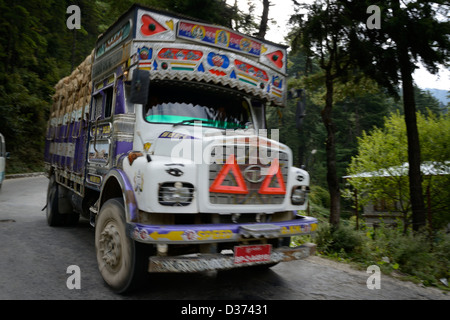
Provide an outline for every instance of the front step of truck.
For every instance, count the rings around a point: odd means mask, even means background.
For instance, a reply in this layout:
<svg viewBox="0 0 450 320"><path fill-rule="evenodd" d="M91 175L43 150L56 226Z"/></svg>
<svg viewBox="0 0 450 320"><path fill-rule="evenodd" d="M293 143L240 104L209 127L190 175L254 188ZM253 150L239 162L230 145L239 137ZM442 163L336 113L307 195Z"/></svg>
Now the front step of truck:
<svg viewBox="0 0 450 320"><path fill-rule="evenodd" d="M317 227L317 219L310 217L300 217L294 220L269 223L215 224L191 225L165 225L154 226L135 224L127 224L128 234L136 241L156 244L158 255L149 257L148 272L195 272L219 270L225 270L249 266L271 266L279 262L303 259L315 253L316 245L308 243L298 247L292 248L286 245L286 240L293 236L313 234ZM170 255L169 246L188 245L210 245L217 251L177 255ZM225 250L217 249L218 245L226 248Z"/></svg>
<svg viewBox="0 0 450 320"><path fill-rule="evenodd" d="M150 257L149 262L149 272L159 272L182 273L229 270L230 269L253 266L271 266L280 262L304 259L315 253L316 245L311 243L307 243L295 248L283 247L272 249L270 244L241 246L236 246L233 254L228 252L213 254L196 254L172 257Z"/></svg>

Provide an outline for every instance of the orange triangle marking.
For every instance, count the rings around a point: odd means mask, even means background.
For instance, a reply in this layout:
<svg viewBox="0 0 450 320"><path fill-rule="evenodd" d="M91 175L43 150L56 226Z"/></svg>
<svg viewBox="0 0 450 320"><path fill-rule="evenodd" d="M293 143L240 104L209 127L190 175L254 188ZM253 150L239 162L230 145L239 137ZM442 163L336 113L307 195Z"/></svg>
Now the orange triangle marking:
<svg viewBox="0 0 450 320"><path fill-rule="evenodd" d="M278 50L277 51L270 53L266 55L269 59L276 67L281 69L283 66L283 55L282 51Z"/></svg>
<svg viewBox="0 0 450 320"><path fill-rule="evenodd" d="M275 158L272 162L271 166L270 166L268 174L265 179L264 179L260 188L258 192L261 194L269 194L282 195L286 194L286 189L283 177L281 172L281 168L279 166L279 162L277 158ZM274 175L275 175L278 181L279 187L269 187L270 184Z"/></svg>
<svg viewBox="0 0 450 320"><path fill-rule="evenodd" d="M224 165L216 178L213 183L210 187L209 191L216 193L223 193L244 194L248 194L248 190L243 177L239 168L235 155L230 155L227 160L225 165ZM237 183L237 186L223 186L222 184L224 180L230 171L231 170L234 175L235 179Z"/></svg>
<svg viewBox="0 0 450 320"><path fill-rule="evenodd" d="M154 19L148 15L144 14L141 19L142 23L141 29L140 30L142 34L146 36L150 36L167 30L165 27L160 24Z"/></svg>

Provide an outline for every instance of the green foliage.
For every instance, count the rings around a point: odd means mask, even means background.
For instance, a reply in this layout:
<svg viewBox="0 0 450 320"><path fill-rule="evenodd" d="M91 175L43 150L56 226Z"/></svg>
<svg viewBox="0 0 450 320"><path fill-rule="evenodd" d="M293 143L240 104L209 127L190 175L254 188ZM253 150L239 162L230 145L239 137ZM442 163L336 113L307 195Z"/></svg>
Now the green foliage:
<svg viewBox="0 0 450 320"><path fill-rule="evenodd" d="M442 232L435 233L432 238L425 234L404 234L402 225L397 228L387 227L383 225L375 229L366 227L361 230L356 230L352 224L343 224L336 230L326 222L320 222L315 237L307 240L317 243L317 252L323 256L351 263L364 269L371 265L378 265L383 273L394 274L410 280L417 281L429 286L437 286L446 290L450 288L442 286L440 279L450 279L450 271L448 267L450 263L450 234ZM299 245L303 240L294 238L294 244Z"/></svg>
<svg viewBox="0 0 450 320"><path fill-rule="evenodd" d="M445 65L449 60L450 39L448 37L450 30L450 21L444 17L448 14L448 6L445 5L445 1L415 1L409 0L405 1L393 0L361 0L357 1L340 1L346 5L346 17L354 23L351 34L352 43L351 58L355 60L366 75L374 79L394 96L398 96L398 84L402 81L400 69L407 70L412 73L419 60L423 63L430 72L436 73L440 64ZM368 17L366 10L371 5L377 5L380 9L382 25L381 30L368 28L360 22L366 22ZM406 50L407 56L401 50Z"/></svg>
<svg viewBox="0 0 450 320"><path fill-rule="evenodd" d="M420 60L430 72L436 73L440 65L447 65L449 61L450 38L447 36L450 32L450 22L443 17L448 14L448 7L444 6L444 1L411 1L388 0L384 1L345 1L347 10L347 18L352 21L357 21L348 33L351 38L349 51L351 52L350 59L355 62L365 74L374 79L394 96L398 96L397 86L401 80L404 111L408 134L407 138L409 154L409 191L412 210L412 223L416 231L425 226L425 209L423 191L420 175L421 160L420 155L420 143L415 116L416 108L412 75ZM361 27L357 25L366 7L373 4L381 6L380 11L383 31Z"/></svg>
<svg viewBox="0 0 450 320"><path fill-rule="evenodd" d="M429 91L426 91L416 87L415 90L415 99L417 111L425 115L429 114L430 112L434 114L435 115L439 115L441 112L441 108L439 100L432 95Z"/></svg>
<svg viewBox="0 0 450 320"><path fill-rule="evenodd" d="M360 230L355 229L355 219L342 220L340 226L336 228L329 224L326 217L316 213L327 210L319 204L320 187L311 192L310 203L314 209L310 213L319 219L318 227L314 236L307 236L293 237L291 245L297 246L307 242L317 243L317 253L321 256L351 264L364 270L371 265L378 265L382 272L406 279L422 283L428 286L437 286L445 290L450 290L449 288L442 285L440 279L450 280L450 233L445 233L445 229L431 233L412 233L411 228L406 228L406 232L403 224L400 220L396 226L387 226L381 220L376 228L365 225L364 220L360 221Z"/></svg>
<svg viewBox="0 0 450 320"><path fill-rule="evenodd" d="M319 206L326 207L324 208L329 208L330 204L330 197L328 191L324 188L316 185L312 185L310 188L310 193L308 197L310 206L312 204Z"/></svg>
<svg viewBox="0 0 450 320"><path fill-rule="evenodd" d="M132 4L137 3L157 9L161 9L195 18L208 22L231 27L231 19L240 19L240 15L230 7L225 5L224 1L218 0L142 0L137 2L133 0L103 0L102 7L103 10L108 12L113 17L118 17L128 9ZM115 20L107 22L107 25L111 24Z"/></svg>
<svg viewBox="0 0 450 320"><path fill-rule="evenodd" d="M6 85L0 88L2 93L0 96L0 114L3 114L0 118L0 127L8 130L2 130L6 138L7 149L12 151L11 158L7 163L8 167L7 172L11 173L33 171L37 168L41 168L43 157L42 153L44 140L39 138L43 137L45 125L47 102L41 99L35 95L31 95L30 92L23 83L19 74L12 74L9 78L10 82Z"/></svg>
<svg viewBox="0 0 450 320"><path fill-rule="evenodd" d="M405 235L399 228L395 229L382 227L373 232L374 238L367 238L364 253L366 258L360 261L364 262L378 264L382 270L388 273L395 271L403 273L411 278L420 280L427 285L440 285L439 279L450 277L448 267L450 263L449 247L450 235L439 232L431 239L426 234L417 234L413 235L409 233Z"/></svg>
<svg viewBox="0 0 450 320"><path fill-rule="evenodd" d="M325 222L319 224L316 239L318 247L318 251L323 254L342 254L341 258L342 257L347 257L349 254L361 251L361 247L363 243L363 238L361 233L357 231L352 227L342 224L336 228Z"/></svg>
<svg viewBox="0 0 450 320"><path fill-rule="evenodd" d="M355 176L348 181L359 193L364 195L360 199L361 204L374 203L381 199L396 202L400 205L400 212L406 214L410 211L409 184L406 170L400 170L404 164L408 161L406 137L406 127L402 116L397 112L386 118L383 128L375 128L369 133L364 132L358 140L358 155L353 157L348 170L348 174ZM421 153L424 166L434 164L434 170L440 170L439 164L444 165L450 158L449 144L450 138L450 116L446 114L438 116L429 111L428 115L417 113L417 123L421 140ZM429 191L430 199L430 208L432 212L433 227L438 229L450 222L450 192L448 188L450 181L450 175L428 174L423 177L424 192Z"/></svg>
<svg viewBox="0 0 450 320"><path fill-rule="evenodd" d="M11 158L7 163L7 172L12 173L42 170L43 160L44 137L53 87L58 80L69 73L72 65L77 64L91 51L97 35L96 20L90 12L94 2L80 1L76 2L82 9L82 24L88 34L84 36L77 36L75 50L73 50L74 32L70 32L66 26L66 10L69 5L69 1L54 1L50 0L37 2L30 0L17 1L1 0L0 5L1 16L0 25L0 127L5 138L7 149L11 154Z"/></svg>

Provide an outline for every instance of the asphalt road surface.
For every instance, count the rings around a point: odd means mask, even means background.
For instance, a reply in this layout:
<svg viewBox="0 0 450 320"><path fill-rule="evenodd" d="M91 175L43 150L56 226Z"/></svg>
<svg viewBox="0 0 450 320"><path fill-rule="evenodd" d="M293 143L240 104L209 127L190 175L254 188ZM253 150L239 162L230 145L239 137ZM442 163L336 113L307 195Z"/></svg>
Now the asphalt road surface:
<svg viewBox="0 0 450 320"><path fill-rule="evenodd" d="M372 273L353 269L345 264L333 262L319 257L311 257L305 260L279 264L266 271L235 270L224 272L207 272L195 274L152 274L149 280L141 290L128 295L118 295L113 293L103 281L98 271L94 249L94 230L86 220L81 220L77 227L50 228L46 223L45 212L41 210L45 205L48 180L45 176L32 177L6 180L0 192L0 300L79 300L83 299L88 300L180 300L192 306L202 300L238 300L242 303L248 300L338 300L342 299L375 300L450 300L450 295L434 288L426 288L383 275L379 279L380 288L369 289L366 282ZM68 288L76 282L70 280L75 273L70 266L77 266L80 274L79 288ZM183 311L195 312L191 308Z"/></svg>

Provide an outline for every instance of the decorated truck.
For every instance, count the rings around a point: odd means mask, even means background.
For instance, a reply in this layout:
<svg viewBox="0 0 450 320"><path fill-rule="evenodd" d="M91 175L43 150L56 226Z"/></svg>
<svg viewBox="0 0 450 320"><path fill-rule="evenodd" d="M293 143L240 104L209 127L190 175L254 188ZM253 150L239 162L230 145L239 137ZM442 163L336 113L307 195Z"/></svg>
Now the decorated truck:
<svg viewBox="0 0 450 320"><path fill-rule="evenodd" d="M46 137L45 160L49 181L47 196L46 218L50 226L76 224L81 216L95 226L95 245L99 270L104 280L117 292L124 292L137 286L148 273L175 272L196 272L244 267L268 267L282 261L301 259L313 254L315 246L309 243L299 247L289 247L290 237L314 233L318 220L299 213L307 207L309 176L306 171L293 167L292 152L288 147L278 142L277 131L269 132L266 127L266 108L284 107L287 97L286 70L286 47L245 35L229 29L190 18L138 5L134 5L99 37L90 56L68 76L57 83Z"/></svg>

